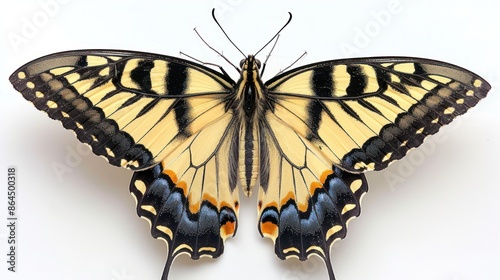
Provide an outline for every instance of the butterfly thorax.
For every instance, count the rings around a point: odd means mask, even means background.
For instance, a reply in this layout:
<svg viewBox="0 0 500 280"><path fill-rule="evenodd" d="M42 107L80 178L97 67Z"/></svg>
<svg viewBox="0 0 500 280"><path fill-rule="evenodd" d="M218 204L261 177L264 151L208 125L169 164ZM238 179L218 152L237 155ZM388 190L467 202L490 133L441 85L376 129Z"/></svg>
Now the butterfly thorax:
<svg viewBox="0 0 500 280"><path fill-rule="evenodd" d="M250 55L241 62L241 75L235 88L236 92L235 99L236 111L242 121L246 119L252 121L262 113L262 102L264 98L264 86L259 74L260 62L251 55Z"/></svg>
<svg viewBox="0 0 500 280"><path fill-rule="evenodd" d="M253 187L256 183L258 175L260 154L259 149L259 121L265 109L263 105L265 97L264 91L265 89L259 74L260 62L251 55L241 61L241 77L237 83L236 87L235 104L235 113L238 117L240 122L239 133L238 166L238 170L240 182L246 195L250 197Z"/></svg>

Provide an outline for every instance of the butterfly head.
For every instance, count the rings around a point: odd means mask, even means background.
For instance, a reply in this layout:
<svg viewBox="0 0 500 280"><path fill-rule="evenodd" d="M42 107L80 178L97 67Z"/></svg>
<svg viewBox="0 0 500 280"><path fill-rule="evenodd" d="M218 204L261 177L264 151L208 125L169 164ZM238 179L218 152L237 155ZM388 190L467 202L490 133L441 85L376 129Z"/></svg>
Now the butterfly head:
<svg viewBox="0 0 500 280"><path fill-rule="evenodd" d="M262 83L260 79L260 74L261 64L260 60L256 59L254 55L249 55L240 61L240 69L241 67L240 74L241 74L240 83L243 87L242 89L249 87L263 87ZM251 90L255 92L255 89Z"/></svg>
<svg viewBox="0 0 500 280"><path fill-rule="evenodd" d="M248 56L240 61L240 67L242 71L257 71L261 68L261 64L260 60L256 59L254 55L248 55Z"/></svg>

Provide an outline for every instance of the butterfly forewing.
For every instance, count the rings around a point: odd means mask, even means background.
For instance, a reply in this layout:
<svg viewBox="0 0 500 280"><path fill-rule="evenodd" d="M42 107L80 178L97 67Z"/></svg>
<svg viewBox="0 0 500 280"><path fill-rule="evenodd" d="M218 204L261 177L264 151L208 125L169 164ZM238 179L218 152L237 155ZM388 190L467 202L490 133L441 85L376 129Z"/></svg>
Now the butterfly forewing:
<svg viewBox="0 0 500 280"><path fill-rule="evenodd" d="M332 163L348 171L357 172L383 169L393 161L402 158L410 148L418 147L426 136L436 133L440 127L448 123L455 117L464 113L486 95L491 87L485 80L470 71L444 62L415 58L383 57L328 61L309 65L290 71L272 79L266 83L273 105L273 112L284 122L289 124L299 133L319 148Z"/></svg>
<svg viewBox="0 0 500 280"><path fill-rule="evenodd" d="M150 167L158 163L173 149L187 138L225 113L224 98L230 91L233 81L218 73L205 67L175 58L144 53L119 51L84 50L53 54L36 60L18 69L10 79L15 88L19 91L40 110L47 112L50 117L61 121L65 128L74 130L79 140L90 145L95 154L105 157L111 164L136 170Z"/></svg>

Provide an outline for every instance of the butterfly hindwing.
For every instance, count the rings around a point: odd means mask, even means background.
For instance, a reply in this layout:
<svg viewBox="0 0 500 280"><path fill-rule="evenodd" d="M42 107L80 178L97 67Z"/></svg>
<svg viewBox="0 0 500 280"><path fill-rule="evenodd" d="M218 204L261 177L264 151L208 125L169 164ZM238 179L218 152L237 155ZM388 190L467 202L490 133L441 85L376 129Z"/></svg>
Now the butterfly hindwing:
<svg viewBox="0 0 500 280"><path fill-rule="evenodd" d="M304 66L284 73L268 81L266 85L273 102L273 111L281 120L292 125L295 130L315 145L336 165L347 171L358 173L369 170L379 170L385 168L392 162L405 156L408 150L419 146L427 135L435 134L440 127L452 121L453 118L464 113L486 95L491 86L482 78L463 68L442 62L417 58L391 57L365 58L328 61Z"/></svg>
<svg viewBox="0 0 500 280"><path fill-rule="evenodd" d="M151 169L136 172L132 180L130 189L137 201L137 214L150 222L153 237L162 239L167 243L168 253L163 279L167 279L169 269L173 260L180 254L188 254L193 259L197 259L202 256L217 257L223 252L225 238L233 236L236 232L239 199L237 183L229 174L236 174L235 163L231 162L228 154L233 153L235 129L233 114L228 113L213 123L208 125L192 136L187 139L167 156L161 163Z"/></svg>
<svg viewBox="0 0 500 280"><path fill-rule="evenodd" d="M280 120L272 113L267 113L265 125L262 129L264 136L261 142L268 155L268 160L264 166L267 170L261 173L261 185L259 191L259 231L262 236L272 239L275 245L275 253L282 259L294 257L304 260L308 259L310 255L318 255L325 261L331 279L333 279L333 270L330 263L330 248L334 241L344 238L347 232L347 224L350 219L360 215L360 200L362 196L368 189L366 181L363 174L352 174L344 171L337 167L332 166L331 161L324 156L319 149L285 123Z"/></svg>
<svg viewBox="0 0 500 280"><path fill-rule="evenodd" d="M74 130L79 140L90 145L95 154L103 156L113 165L126 167L135 170L145 169L159 163L170 151L185 139L224 113L224 98L232 87L232 80L208 68L182 59L152 54L136 52L104 50L83 50L58 53L40 58L21 67L9 78L18 91L38 109L47 112L52 119L60 120L65 128Z"/></svg>

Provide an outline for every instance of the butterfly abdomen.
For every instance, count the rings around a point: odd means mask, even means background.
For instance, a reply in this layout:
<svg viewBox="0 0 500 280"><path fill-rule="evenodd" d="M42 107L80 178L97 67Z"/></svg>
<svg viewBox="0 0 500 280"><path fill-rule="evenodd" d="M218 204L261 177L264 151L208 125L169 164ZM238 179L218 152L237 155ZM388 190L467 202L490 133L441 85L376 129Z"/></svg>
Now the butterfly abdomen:
<svg viewBox="0 0 500 280"><path fill-rule="evenodd" d="M250 122L246 122L240 130L239 157L239 174L240 182L246 195L249 196L251 195L252 189L256 183L258 175L259 161L259 151L258 132L257 127Z"/></svg>

